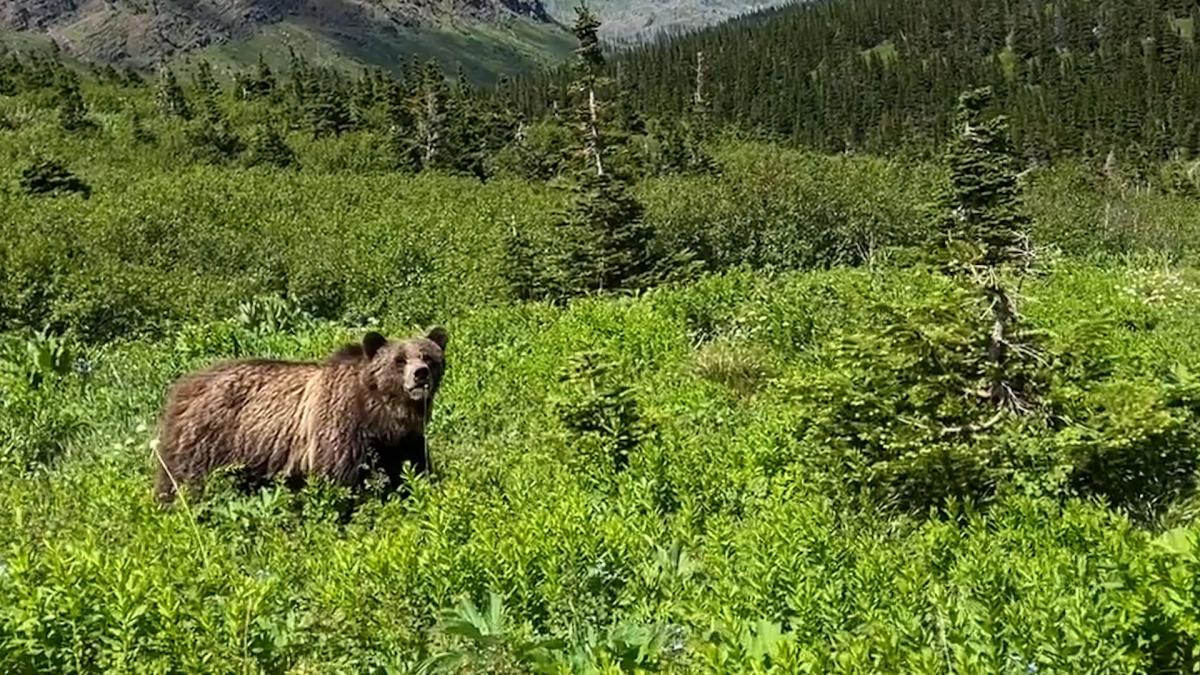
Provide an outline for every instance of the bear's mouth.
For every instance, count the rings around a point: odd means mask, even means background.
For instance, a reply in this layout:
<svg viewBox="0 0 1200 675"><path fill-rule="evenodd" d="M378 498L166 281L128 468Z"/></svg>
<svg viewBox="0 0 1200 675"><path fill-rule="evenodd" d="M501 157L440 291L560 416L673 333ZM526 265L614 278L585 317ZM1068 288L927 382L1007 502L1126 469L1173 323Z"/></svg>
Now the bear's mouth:
<svg viewBox="0 0 1200 675"><path fill-rule="evenodd" d="M429 398L431 394L431 386L428 384L421 384L419 385L414 385L406 388L406 392L411 399L418 400L424 400Z"/></svg>

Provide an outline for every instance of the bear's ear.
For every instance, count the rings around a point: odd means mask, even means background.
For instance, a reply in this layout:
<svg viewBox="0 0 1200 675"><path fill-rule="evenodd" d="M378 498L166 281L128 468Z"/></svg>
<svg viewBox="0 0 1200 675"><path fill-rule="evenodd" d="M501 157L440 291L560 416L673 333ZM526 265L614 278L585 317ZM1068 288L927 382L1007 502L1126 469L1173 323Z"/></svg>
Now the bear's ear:
<svg viewBox="0 0 1200 675"><path fill-rule="evenodd" d="M444 327L437 325L428 328L426 337L444 350L448 342L448 332Z"/></svg>
<svg viewBox="0 0 1200 675"><path fill-rule="evenodd" d="M377 352L385 346L387 342L386 338L377 332L372 331L367 333L364 337L362 344L364 353L368 360L373 358Z"/></svg>

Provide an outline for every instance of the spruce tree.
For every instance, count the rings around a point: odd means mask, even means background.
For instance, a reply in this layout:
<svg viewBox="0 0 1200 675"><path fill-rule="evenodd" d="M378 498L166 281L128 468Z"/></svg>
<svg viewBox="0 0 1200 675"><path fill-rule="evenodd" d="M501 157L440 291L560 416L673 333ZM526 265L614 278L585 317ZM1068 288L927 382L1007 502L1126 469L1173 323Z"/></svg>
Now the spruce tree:
<svg viewBox="0 0 1200 675"><path fill-rule="evenodd" d="M329 83L322 83L318 90L309 96L305 109L311 131L314 138L339 135L351 128L352 122L345 98L341 92Z"/></svg>
<svg viewBox="0 0 1200 675"><path fill-rule="evenodd" d="M607 81L602 75L605 62L598 37L599 20L581 3L573 30L579 42L574 65L576 78L571 89L576 152L571 200L555 227L557 249L546 256L546 265L538 285L556 300L589 293L644 288L663 276L658 260L653 255L654 229L643 219L643 207L629 191L629 178L608 161L617 149L609 140L610 124L602 94Z"/></svg>
<svg viewBox="0 0 1200 675"><path fill-rule="evenodd" d="M234 92L237 99L244 100L271 99L276 98L276 80L272 70L260 52L254 71L240 72L234 74L235 88Z"/></svg>
<svg viewBox="0 0 1200 675"><path fill-rule="evenodd" d="M705 143L706 134L694 118L690 117L681 121L669 119L655 123L653 134L657 151L652 169L660 174L708 174L719 173L719 165L707 150Z"/></svg>
<svg viewBox="0 0 1200 675"><path fill-rule="evenodd" d="M214 164L220 164L235 159L245 148L245 144L224 116L219 115L205 115L191 122L186 129L185 136L197 154L197 159Z"/></svg>
<svg viewBox="0 0 1200 675"><path fill-rule="evenodd" d="M220 137L233 135L233 131L227 121L220 104L220 88L212 71L211 65L207 61L201 60L193 77L200 108L201 123L211 128L204 133L215 140Z"/></svg>
<svg viewBox="0 0 1200 675"><path fill-rule="evenodd" d="M386 140L388 152L393 161L394 167L397 171L414 172L420 170L420 155L414 135L415 123L409 113L407 101L389 102L388 111L388 125ZM391 95L396 96L404 96L398 87Z"/></svg>
<svg viewBox="0 0 1200 675"><path fill-rule="evenodd" d="M502 273L514 298L522 301L546 298L547 290L544 286L546 276L540 266L543 264L537 248L527 235L514 226L505 240L505 263Z"/></svg>
<svg viewBox="0 0 1200 675"><path fill-rule="evenodd" d="M943 229L946 242L953 250L950 262L993 268L1023 263L1029 258L1028 240L1029 220L1023 209L1018 181L1019 164L1011 140L1007 117L1003 115L986 116L994 96L990 88L981 88L962 94L957 114L957 134L947 155L951 173L949 200L952 209Z"/></svg>
<svg viewBox="0 0 1200 675"><path fill-rule="evenodd" d="M261 98L274 99L276 92L276 79L272 70L266 61L264 56L260 52L254 74L248 85L247 93L249 98L257 99Z"/></svg>
<svg viewBox="0 0 1200 675"><path fill-rule="evenodd" d="M0 53L0 96L9 96L14 95L18 92L19 82L21 78L21 70L20 63L15 56L16 55Z"/></svg>
<svg viewBox="0 0 1200 675"><path fill-rule="evenodd" d="M129 112L131 137L136 143L143 144L147 144L152 143L156 140L154 135L150 130L146 128L141 112L134 106Z"/></svg>
<svg viewBox="0 0 1200 675"><path fill-rule="evenodd" d="M376 111L382 109L386 104L386 84L377 70L364 70L351 87L349 108L353 125L357 129L365 129L379 126Z"/></svg>
<svg viewBox="0 0 1200 675"><path fill-rule="evenodd" d="M409 110L413 122L412 139L415 168L419 170L432 168L442 161L441 155L444 149L447 120L447 94L445 80L436 62L430 60L422 69L419 81L409 100Z"/></svg>
<svg viewBox="0 0 1200 675"><path fill-rule="evenodd" d="M245 149L245 144L226 116L220 104L220 88L212 72L211 66L205 61L200 61L194 76L195 85L199 99L200 115L189 123L185 135L195 150L200 160L217 164L233 160Z"/></svg>
<svg viewBox="0 0 1200 675"><path fill-rule="evenodd" d="M419 149L412 134L412 128L393 122L389 128L386 140L386 147L394 169L403 172L415 172L420 171L421 165Z"/></svg>
<svg viewBox="0 0 1200 675"><path fill-rule="evenodd" d="M122 72L125 85L131 87L140 87L145 85L145 81L139 73L131 66L125 66Z"/></svg>
<svg viewBox="0 0 1200 675"><path fill-rule="evenodd" d="M75 132L91 128L95 125L88 119L86 105L80 91L78 80L73 76L64 76L60 82L58 90L58 113L60 127L65 131Z"/></svg>
<svg viewBox="0 0 1200 675"><path fill-rule="evenodd" d="M472 175L483 181L486 177L484 166L484 152L485 138L487 131L484 117L472 95L471 88L460 65L446 108L446 127L445 148L440 166L454 172Z"/></svg>
<svg viewBox="0 0 1200 675"><path fill-rule="evenodd" d="M216 80L210 63L204 59L198 62L196 70L193 76L193 83L197 92L203 100L214 100L219 96L220 88Z"/></svg>
<svg viewBox="0 0 1200 675"><path fill-rule="evenodd" d="M303 126L302 120L307 121L307 106L316 86L315 76L306 59L289 47L289 61L288 72L290 77L286 86L289 102L293 128L299 128Z"/></svg>
<svg viewBox="0 0 1200 675"><path fill-rule="evenodd" d="M652 254L655 230L644 221L642 205L632 196L625 181L611 173L583 174L574 188L571 203L555 227L560 240L565 246L553 260L557 276L557 290L560 296L574 296L598 292L639 289L651 285L660 275Z"/></svg>
<svg viewBox="0 0 1200 675"><path fill-rule="evenodd" d="M943 227L944 261L948 270L966 279L980 291L989 308L991 319L988 336L985 394L990 402L1001 409L1024 411L1028 406L1014 359L1029 351L1019 331L1016 295L1009 288L1008 280L1027 271L1032 256L1028 237L1030 222L1023 209L1018 178L1018 165L1005 115L986 116L994 97L990 87L968 91L960 97L956 120L957 134L948 153L951 175L948 196L950 210Z"/></svg>
<svg viewBox="0 0 1200 675"><path fill-rule="evenodd" d="M155 95L156 105L162 115L178 117L189 121L192 117L192 111L187 99L172 70L164 66L160 70Z"/></svg>
<svg viewBox="0 0 1200 675"><path fill-rule="evenodd" d="M24 87L29 90L49 87L53 86L58 76L64 69L61 62L57 60L57 55L50 57L36 53L29 56L29 62L23 73L25 81Z"/></svg>
<svg viewBox="0 0 1200 675"><path fill-rule="evenodd" d="M696 55L695 76L691 107L685 125L682 143L683 168L685 172L714 173L720 171L717 163L707 151L706 145L712 134L711 107L708 94L708 74L703 51L698 51Z"/></svg>
<svg viewBox="0 0 1200 675"><path fill-rule="evenodd" d="M279 168L288 168L294 166L296 162L295 153L276 128L272 125L262 125L251 135L246 163L250 166L257 166L264 165Z"/></svg>
<svg viewBox="0 0 1200 675"><path fill-rule="evenodd" d="M1187 22L1200 20L1194 1L1000 2L996 0L886 0L882 2L797 3L770 16L736 20L627 51L619 61L621 89L637 90L640 113L653 119L686 117L697 52L703 54L709 75L714 121L820 148L931 152L953 137L951 120L957 93L977 83L994 85L1022 148L1035 158L1080 153L1102 156L1112 146L1125 147L1136 141L1150 161L1163 160L1173 149L1162 142L1184 134L1200 99L1195 32ZM565 68L554 73L523 77L511 99L523 115L561 114L561 87L574 76Z"/></svg>
<svg viewBox="0 0 1200 675"><path fill-rule="evenodd" d="M386 117L387 148L397 170L415 170L417 166L415 144L411 136L414 124L408 103L407 80L399 81L392 79L387 82L382 93Z"/></svg>
<svg viewBox="0 0 1200 675"><path fill-rule="evenodd" d="M577 16L572 30L580 45L575 51L576 58L573 67L575 78L570 87L571 107L584 161L589 165L588 172L594 167L596 175L603 175L605 171L604 164L605 150L602 132L604 109L598 91L608 80L601 75L606 64L598 36L598 30L601 24L582 1L576 10Z"/></svg>
<svg viewBox="0 0 1200 675"><path fill-rule="evenodd" d="M521 123L520 119L511 106L507 95L511 82L506 76L501 76L496 88L496 93L486 105L486 130L483 141L486 152L490 154L498 153L516 139Z"/></svg>

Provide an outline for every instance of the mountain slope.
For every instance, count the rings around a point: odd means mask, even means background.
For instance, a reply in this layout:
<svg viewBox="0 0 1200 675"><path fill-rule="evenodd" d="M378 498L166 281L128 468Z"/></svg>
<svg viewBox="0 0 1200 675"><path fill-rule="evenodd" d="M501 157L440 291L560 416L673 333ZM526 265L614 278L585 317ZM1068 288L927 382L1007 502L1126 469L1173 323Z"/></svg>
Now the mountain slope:
<svg viewBox="0 0 1200 675"><path fill-rule="evenodd" d="M473 81L485 81L562 61L574 45L565 28L574 20L576 0L0 0L0 37L50 37L71 56L144 65L200 52L206 58L243 65L264 52L272 63L284 64L288 48L306 51L320 61L346 65L365 64L393 68L412 57L436 59L449 69L461 63ZM658 36L718 23L751 11L783 4L790 0L593 0L589 5L602 21L601 36L614 43L643 42Z"/></svg>
<svg viewBox="0 0 1200 675"><path fill-rule="evenodd" d="M436 58L449 67L461 60L478 79L502 70L521 70L559 58L571 49L567 33L552 21L539 0L247 0L0 0L0 29L48 35L71 55L93 59L147 64L206 49L239 61L249 43L264 52L286 52L288 46L329 53L336 60L394 67L410 56Z"/></svg>

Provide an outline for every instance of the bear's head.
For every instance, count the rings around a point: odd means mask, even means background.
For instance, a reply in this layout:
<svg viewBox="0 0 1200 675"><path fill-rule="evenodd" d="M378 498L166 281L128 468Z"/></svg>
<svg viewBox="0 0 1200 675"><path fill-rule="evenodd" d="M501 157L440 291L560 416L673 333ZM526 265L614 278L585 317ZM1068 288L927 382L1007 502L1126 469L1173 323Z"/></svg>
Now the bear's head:
<svg viewBox="0 0 1200 675"><path fill-rule="evenodd" d="M371 332L364 337L361 348L363 356L366 360L362 375L367 388L390 403L419 405L428 409L439 387L446 368L444 349L448 341L448 332L438 325L428 330L424 336L400 341L389 341L379 333Z"/></svg>

